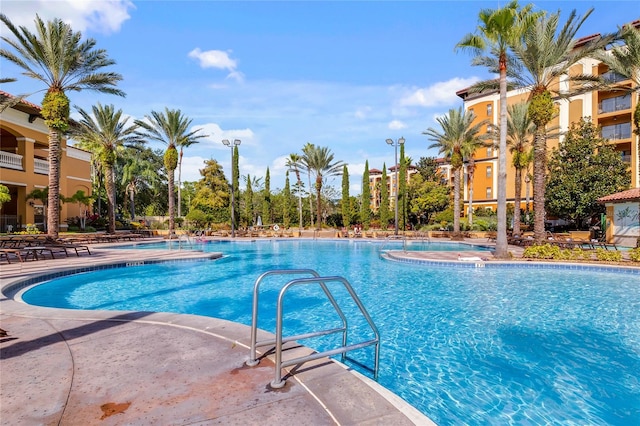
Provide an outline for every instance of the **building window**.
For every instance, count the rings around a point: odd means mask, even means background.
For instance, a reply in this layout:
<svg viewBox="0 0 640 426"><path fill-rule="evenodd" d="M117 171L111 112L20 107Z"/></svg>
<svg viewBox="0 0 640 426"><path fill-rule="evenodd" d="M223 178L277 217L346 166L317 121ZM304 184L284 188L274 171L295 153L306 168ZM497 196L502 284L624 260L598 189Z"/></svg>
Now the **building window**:
<svg viewBox="0 0 640 426"><path fill-rule="evenodd" d="M627 139L631 138L631 122L622 123L613 125L603 126L601 129L601 137L605 139L614 140Z"/></svg>
<svg viewBox="0 0 640 426"><path fill-rule="evenodd" d="M487 116L491 116L492 114L492 104L487 104Z"/></svg>
<svg viewBox="0 0 640 426"><path fill-rule="evenodd" d="M493 155L493 148L491 147L487 147L487 152L486 150L487 156L488 157L492 157Z"/></svg>
<svg viewBox="0 0 640 426"><path fill-rule="evenodd" d="M491 178L492 176L492 166L487 166L486 171L486 176L487 178Z"/></svg>
<svg viewBox="0 0 640 426"><path fill-rule="evenodd" d="M494 198L492 196L492 189L491 187L487 187L486 190L486 199L490 199Z"/></svg>

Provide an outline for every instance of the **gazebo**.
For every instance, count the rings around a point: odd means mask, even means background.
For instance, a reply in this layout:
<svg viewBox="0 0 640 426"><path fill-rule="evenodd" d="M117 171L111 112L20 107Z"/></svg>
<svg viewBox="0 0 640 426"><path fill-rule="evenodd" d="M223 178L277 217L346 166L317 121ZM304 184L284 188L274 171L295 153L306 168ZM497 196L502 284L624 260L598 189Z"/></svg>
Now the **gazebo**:
<svg viewBox="0 0 640 426"><path fill-rule="evenodd" d="M606 233L607 242L612 242L619 245L631 247L636 247L640 242L640 188L634 188L599 198L598 202L606 206L606 214L608 227Z"/></svg>

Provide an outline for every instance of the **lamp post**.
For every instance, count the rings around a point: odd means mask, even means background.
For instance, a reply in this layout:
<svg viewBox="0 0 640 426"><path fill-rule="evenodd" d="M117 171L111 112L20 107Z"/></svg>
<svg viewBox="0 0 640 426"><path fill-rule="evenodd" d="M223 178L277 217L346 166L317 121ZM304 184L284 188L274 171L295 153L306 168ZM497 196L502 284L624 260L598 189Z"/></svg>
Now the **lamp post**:
<svg viewBox="0 0 640 426"><path fill-rule="evenodd" d="M232 238L235 238L235 189L234 185L235 179L234 156L234 147L241 145L241 140L235 139L231 142L225 138L222 142L225 146L231 147L231 211L231 234Z"/></svg>
<svg viewBox="0 0 640 426"><path fill-rule="evenodd" d="M398 153L398 146L405 144L405 140L402 136L396 141L390 139L386 139L386 143L390 145L395 147L395 235L398 235L398 203L399 181L399 176Z"/></svg>

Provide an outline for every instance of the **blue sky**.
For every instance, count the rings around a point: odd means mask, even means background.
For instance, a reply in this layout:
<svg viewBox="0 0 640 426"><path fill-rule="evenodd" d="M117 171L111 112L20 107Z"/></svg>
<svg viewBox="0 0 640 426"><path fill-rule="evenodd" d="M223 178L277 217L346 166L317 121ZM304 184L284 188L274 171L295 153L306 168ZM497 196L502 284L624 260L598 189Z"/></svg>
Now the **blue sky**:
<svg viewBox="0 0 640 426"><path fill-rule="evenodd" d="M256 1L171 1L3 0L1 11L16 24L31 26L36 13L44 19L61 18L86 37L94 38L117 64L108 69L124 76L119 87L127 93L126 98L87 92L69 94L72 104L89 110L94 103L112 104L133 118L140 118L154 110L179 109L209 136L186 150L183 165L183 180L197 180L205 159L216 158L229 177L230 150L221 143L222 139L240 139L240 173L263 176L269 166L272 189L284 187L285 158L308 142L329 147L338 159L349 164L351 195L360 194L365 159L371 168L394 165L394 150L384 140L404 136L407 155L417 161L422 156L437 156L422 131L436 125L434 118L463 103L454 93L481 79L492 78L483 68L471 67L469 53L453 51L456 42L476 28L478 12L484 8L499 8L507 1L335 1L278 2ZM581 16L592 6L595 10L580 30L579 36L615 31L618 26L640 17L640 1L536 1L534 7L552 12L561 10L564 20L574 8ZM43 89L38 83L19 76L17 69L0 61L0 75L19 77L19 81L1 87L12 94L29 93ZM27 99L41 105L42 91ZM339 176L328 183L340 187Z"/></svg>

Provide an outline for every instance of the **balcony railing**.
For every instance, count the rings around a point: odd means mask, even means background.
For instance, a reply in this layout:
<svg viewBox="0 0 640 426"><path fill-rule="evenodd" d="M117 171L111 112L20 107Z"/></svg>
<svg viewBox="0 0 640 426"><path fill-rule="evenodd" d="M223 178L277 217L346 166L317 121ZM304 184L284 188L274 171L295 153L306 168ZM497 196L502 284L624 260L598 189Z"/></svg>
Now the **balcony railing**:
<svg viewBox="0 0 640 426"><path fill-rule="evenodd" d="M34 161L34 173L48 175L49 173L49 162L46 160L35 158Z"/></svg>
<svg viewBox="0 0 640 426"><path fill-rule="evenodd" d="M0 167L13 169L18 170L23 170L23 161L22 163L23 156L11 153L4 151L0 151Z"/></svg>
<svg viewBox="0 0 640 426"><path fill-rule="evenodd" d="M623 161L623 162L630 163L631 163L631 155L629 154L623 154L621 157Z"/></svg>
<svg viewBox="0 0 640 426"><path fill-rule="evenodd" d="M601 137L606 139L613 140L629 139L631 136L631 122L626 122L628 123L623 123L612 125L602 127Z"/></svg>
<svg viewBox="0 0 640 426"><path fill-rule="evenodd" d="M599 104L599 113L606 113L630 109L631 107L631 97L630 93L625 95L616 97L603 100Z"/></svg>

